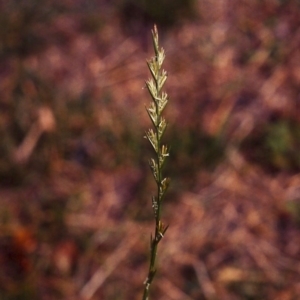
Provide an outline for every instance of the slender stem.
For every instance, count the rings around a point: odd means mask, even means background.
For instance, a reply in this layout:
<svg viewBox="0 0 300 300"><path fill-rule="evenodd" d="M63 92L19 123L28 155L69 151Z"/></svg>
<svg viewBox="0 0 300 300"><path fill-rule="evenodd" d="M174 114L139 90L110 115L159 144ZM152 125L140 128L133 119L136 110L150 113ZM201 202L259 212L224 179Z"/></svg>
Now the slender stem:
<svg viewBox="0 0 300 300"><path fill-rule="evenodd" d="M158 33L155 25L152 34L155 55L151 60L147 62L152 78L146 81L146 86L151 96L153 102L147 110L149 116L154 126L154 132L151 128L146 134L146 137L154 149L156 155L156 159L151 159L149 163L153 173L157 186L157 194L151 199L155 217L155 235L150 240L150 259L148 275L144 283L144 287L143 300L149 300L149 295L150 287L156 273L156 264L158 245L167 230L168 226L165 227L161 220L161 210L163 197L168 187L169 180L166 178L163 179L162 170L165 158L170 154L167 151L167 147L162 145L161 139L165 129L166 125L165 121L162 116L162 112L168 101L167 94L161 91L163 85L166 80L167 76L166 72L161 68L164 58L164 49L159 49L158 40Z"/></svg>

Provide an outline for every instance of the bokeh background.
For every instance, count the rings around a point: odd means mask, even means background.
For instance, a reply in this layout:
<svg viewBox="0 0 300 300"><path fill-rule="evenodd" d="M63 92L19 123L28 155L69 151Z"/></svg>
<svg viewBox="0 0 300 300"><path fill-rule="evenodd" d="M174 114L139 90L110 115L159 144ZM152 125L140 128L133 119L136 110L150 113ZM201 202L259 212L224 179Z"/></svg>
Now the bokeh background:
<svg viewBox="0 0 300 300"><path fill-rule="evenodd" d="M163 207L163 221L171 226L160 244L158 272L152 288L152 298L163 300L256 300L260 299L287 300L299 299L300 291L300 10L300 0L115 0L7 0L0 3L0 300L51 300L58 299L83 300L96 299L115 300L140 299L148 267L150 234L154 228L150 196L155 188L147 160L154 154L143 136L150 123L144 107L151 101L144 87L144 81L150 76L145 61L152 56L151 28L157 23L161 43L166 52L165 68L169 75L165 88L171 98L165 113L169 124L164 139L171 147L171 154L164 173L172 178L172 183Z"/></svg>

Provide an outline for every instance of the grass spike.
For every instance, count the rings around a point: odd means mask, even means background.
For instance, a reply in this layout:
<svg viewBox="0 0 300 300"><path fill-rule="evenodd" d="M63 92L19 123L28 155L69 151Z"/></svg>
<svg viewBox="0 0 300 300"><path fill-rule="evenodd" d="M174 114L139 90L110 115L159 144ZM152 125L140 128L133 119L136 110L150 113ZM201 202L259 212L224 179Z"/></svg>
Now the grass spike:
<svg viewBox="0 0 300 300"><path fill-rule="evenodd" d="M146 136L153 148L155 153L155 158L150 159L149 164L157 186L156 196L152 196L152 205L155 221L155 234L150 239L150 260L148 274L146 279L144 282L144 290L142 300L149 300L150 288L156 273L156 267L158 244L164 236L169 226L165 226L161 220L162 202L170 182L169 178L163 178L162 171L165 162L165 158L169 155L169 150L167 146L162 144L162 138L167 126L167 121L163 118L162 113L168 101L168 95L162 89L167 79L167 72L161 68L165 57L164 49L159 47L159 41L157 28L155 24L152 33L152 37L155 56L146 62L152 77L146 81L146 86L152 100L150 106L146 109L154 129L150 129L146 132Z"/></svg>

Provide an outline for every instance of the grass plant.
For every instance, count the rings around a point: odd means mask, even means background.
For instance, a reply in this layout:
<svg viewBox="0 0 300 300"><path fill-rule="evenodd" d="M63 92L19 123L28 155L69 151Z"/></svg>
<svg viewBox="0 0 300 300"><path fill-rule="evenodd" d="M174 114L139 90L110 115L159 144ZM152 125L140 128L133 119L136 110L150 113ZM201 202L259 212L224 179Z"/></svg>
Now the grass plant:
<svg viewBox="0 0 300 300"><path fill-rule="evenodd" d="M149 293L151 285L156 273L156 264L158 245L169 227L165 226L161 220L162 206L162 202L170 182L169 178L164 178L162 172L165 161L169 154L169 150L167 146L162 143L162 138L167 126L166 120L162 115L164 109L168 101L168 96L166 92L162 91L163 86L167 78L167 72L161 68L165 57L164 49L159 47L159 41L157 28L155 24L152 33L153 44L155 55L147 63L149 69L152 76L149 80L146 81L146 87L151 97L152 101L150 105L146 109L154 128L147 131L145 136L153 147L155 154L155 158L150 159L149 163L157 188L156 195L152 196L152 205L155 221L155 230L154 237L151 233L150 244L150 260L148 274L144 284L143 300L149 299Z"/></svg>

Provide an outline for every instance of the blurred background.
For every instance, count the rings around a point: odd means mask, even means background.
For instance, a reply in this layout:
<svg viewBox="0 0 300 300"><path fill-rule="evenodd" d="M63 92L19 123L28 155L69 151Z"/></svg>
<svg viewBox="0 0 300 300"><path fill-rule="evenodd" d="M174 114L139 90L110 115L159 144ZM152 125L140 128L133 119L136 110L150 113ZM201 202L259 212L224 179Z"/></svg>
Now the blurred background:
<svg viewBox="0 0 300 300"><path fill-rule="evenodd" d="M111 0L8 0L0 2L0 291L0 300L51 300L58 299L83 300L96 299L115 300L140 299L148 267L150 234L154 229L151 196L155 189L148 162L153 153L151 147L142 136L151 125L144 107L151 103L143 83L150 75L145 61L153 55L151 33L154 22L158 26L160 41L166 52L165 68L170 75L165 86L170 98L165 114L169 124L164 139L171 147L171 154L164 173L173 180L163 206L163 221L171 226L159 246L158 271L152 290L152 298L163 300L254 300L259 299L288 300L299 299L300 287L300 4L298 0Z"/></svg>

